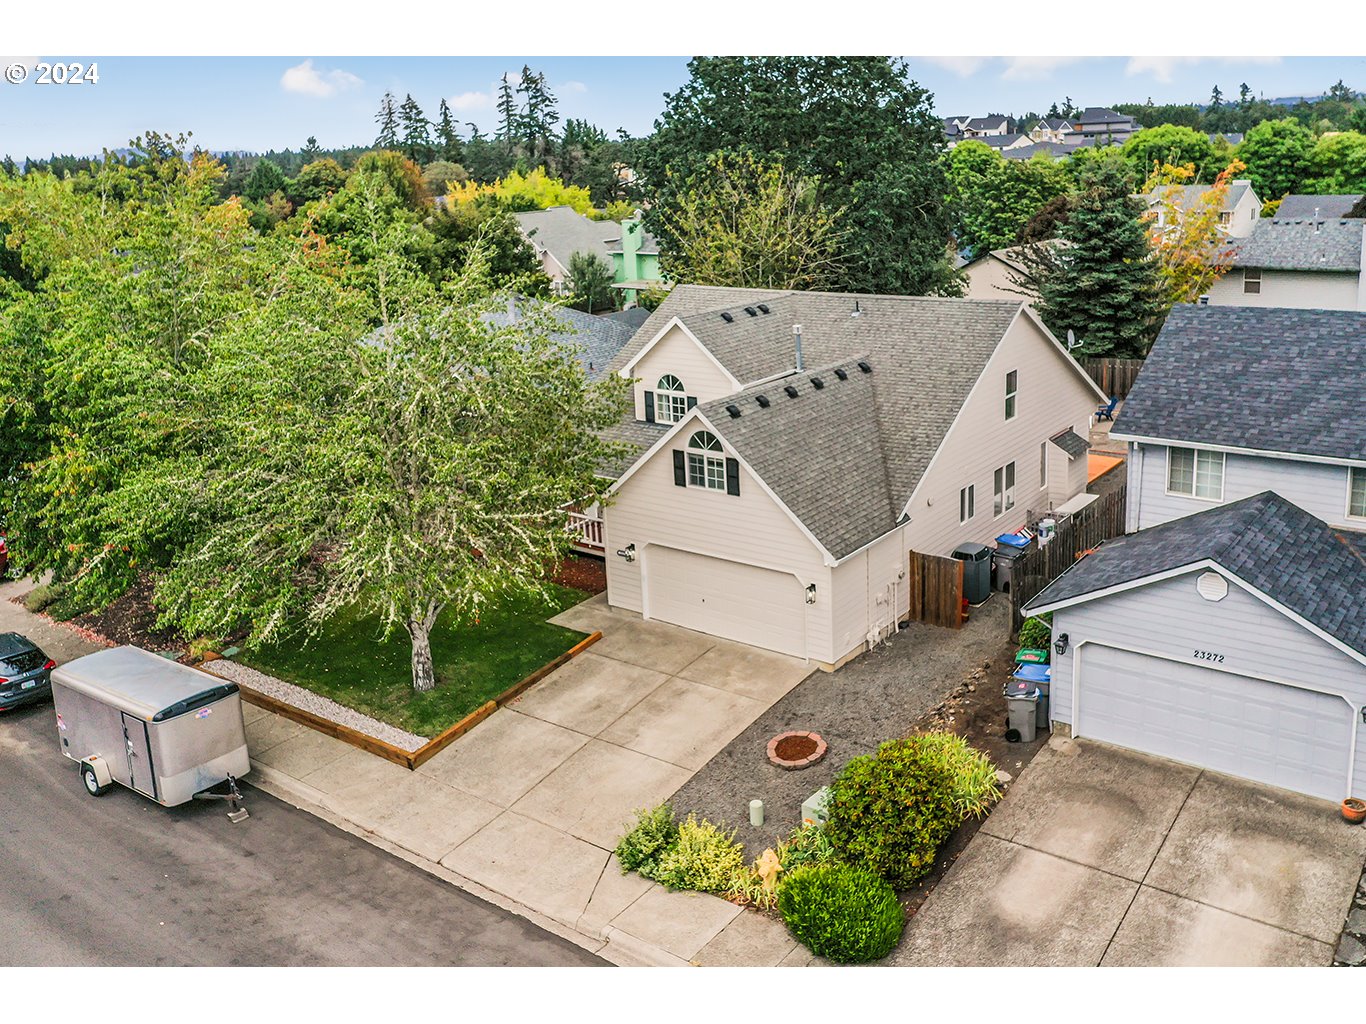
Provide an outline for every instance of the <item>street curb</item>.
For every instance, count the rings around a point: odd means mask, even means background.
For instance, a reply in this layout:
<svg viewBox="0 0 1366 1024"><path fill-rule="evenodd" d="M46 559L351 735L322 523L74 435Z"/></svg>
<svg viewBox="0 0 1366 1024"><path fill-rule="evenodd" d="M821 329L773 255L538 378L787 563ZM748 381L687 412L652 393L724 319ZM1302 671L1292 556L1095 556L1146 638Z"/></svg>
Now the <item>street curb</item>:
<svg viewBox="0 0 1366 1024"><path fill-rule="evenodd" d="M392 842L339 814L327 805L326 796L312 787L253 759L251 776L243 780L255 787L441 879L474 897L527 920L537 926L601 957L615 966L626 967L653 966L688 966L688 962L660 948L610 926L603 929L600 936L589 935L464 876Z"/></svg>

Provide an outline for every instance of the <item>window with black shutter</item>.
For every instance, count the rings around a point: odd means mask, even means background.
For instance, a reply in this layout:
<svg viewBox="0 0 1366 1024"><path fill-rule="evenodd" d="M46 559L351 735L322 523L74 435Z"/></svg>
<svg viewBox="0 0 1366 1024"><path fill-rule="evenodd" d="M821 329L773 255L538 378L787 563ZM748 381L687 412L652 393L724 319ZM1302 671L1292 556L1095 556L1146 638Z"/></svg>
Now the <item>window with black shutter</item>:
<svg viewBox="0 0 1366 1024"><path fill-rule="evenodd" d="M685 457L685 453L681 450L673 450L674 478L674 482L676 486L684 487L687 486L687 473Z"/></svg>
<svg viewBox="0 0 1366 1024"><path fill-rule="evenodd" d="M727 457L725 460L725 468L726 490L729 495L738 496L740 493L738 459Z"/></svg>
<svg viewBox="0 0 1366 1024"><path fill-rule="evenodd" d="M653 392L646 390L644 394L645 421L652 423L656 421L655 408L655 397Z"/></svg>

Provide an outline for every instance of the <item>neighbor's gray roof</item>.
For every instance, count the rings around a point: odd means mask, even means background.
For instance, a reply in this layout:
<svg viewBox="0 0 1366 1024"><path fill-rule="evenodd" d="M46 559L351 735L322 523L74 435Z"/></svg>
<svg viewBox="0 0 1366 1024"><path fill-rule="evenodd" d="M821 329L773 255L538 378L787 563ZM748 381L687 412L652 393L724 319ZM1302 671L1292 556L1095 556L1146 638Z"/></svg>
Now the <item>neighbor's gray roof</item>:
<svg viewBox="0 0 1366 1024"><path fill-rule="evenodd" d="M651 311L639 306L635 306L627 309L606 314L605 318L629 327L633 333L649 319Z"/></svg>
<svg viewBox="0 0 1366 1024"><path fill-rule="evenodd" d="M638 421L629 416L618 423L599 432L598 436L608 442L625 446L625 452L620 458L609 460L597 468L600 475L614 479L619 477L671 429L670 425Z"/></svg>
<svg viewBox="0 0 1366 1024"><path fill-rule="evenodd" d="M548 310L564 326L562 330L551 335L553 339L569 347L592 381L602 380L607 376L610 363L617 354L632 338L634 331L628 324L536 299L520 297L509 302L509 309L486 315L489 322L501 327L515 321L515 310L532 303Z"/></svg>
<svg viewBox="0 0 1366 1024"><path fill-rule="evenodd" d="M1231 306L1176 305L1172 310L1113 426L1113 434L1343 459L1366 460L1366 404L1362 400L1362 382L1366 380L1366 312Z"/></svg>
<svg viewBox="0 0 1366 1024"><path fill-rule="evenodd" d="M986 117L977 117L969 119L964 128L975 130L982 130L1004 126L1008 126L1013 123L1011 118L1004 116L990 116Z"/></svg>
<svg viewBox="0 0 1366 1024"><path fill-rule="evenodd" d="M600 256L610 267L612 243L619 239L621 226L609 221L594 221L568 206L555 206L547 209L514 214L522 230L531 240L534 245L545 249L567 270L572 254L585 251Z"/></svg>
<svg viewBox="0 0 1366 1024"><path fill-rule="evenodd" d="M1366 653L1366 536L1338 531L1272 491L1266 492L1107 541L1065 572L1026 605L1027 611L1093 593L1209 559L1356 651Z"/></svg>
<svg viewBox="0 0 1366 1024"><path fill-rule="evenodd" d="M1290 194L1285 197L1277 208L1275 216L1279 219L1306 219L1316 217L1326 219L1345 219L1355 204L1362 198L1361 194L1334 195L1330 194Z"/></svg>
<svg viewBox="0 0 1366 1024"><path fill-rule="evenodd" d="M1094 140L1077 138L1076 141L1064 143L1047 141L1000 151L1001 156L1007 159L1018 160L1027 160L1040 153L1056 157L1068 156L1079 149L1094 146Z"/></svg>
<svg viewBox="0 0 1366 1024"><path fill-rule="evenodd" d="M1178 207L1184 211L1192 209L1200 197L1209 191L1213 186L1194 184L1165 186L1153 190L1146 198L1150 205L1169 196ZM1250 180L1238 179L1230 183L1221 208L1221 212L1231 212L1252 188Z"/></svg>
<svg viewBox="0 0 1366 1024"><path fill-rule="evenodd" d="M1361 272L1363 236L1366 220L1328 219L1315 220L1285 219L1278 217L1258 220L1251 235L1234 245L1231 266L1283 270L1337 272Z"/></svg>
<svg viewBox="0 0 1366 1024"><path fill-rule="evenodd" d="M793 325L802 324L805 366L833 366L864 352L873 368L871 387L879 432L867 440L878 447L895 506L903 508L1000 340L1023 306L1023 301L977 300L716 288L681 285L675 288L617 357L610 369L621 370L675 316L743 386L794 369ZM773 445L797 447L808 458L813 448L799 432L778 432ZM888 517L877 531L861 538L857 547L892 529L896 519ZM781 479L764 479L779 494L786 486ZM798 403L812 415L825 405ZM780 473L787 460L765 464ZM727 441L729 419L717 424ZM832 543L843 546L847 538L832 535ZM846 435L838 452L852 447ZM746 306L756 309L753 317L745 312Z"/></svg>
<svg viewBox="0 0 1366 1024"><path fill-rule="evenodd" d="M1087 107L1079 114L1070 120L1070 124L1094 124L1098 123L1109 124L1116 124L1120 123L1136 125L1136 121L1132 117L1118 113L1107 108L1095 107Z"/></svg>
<svg viewBox="0 0 1366 1024"><path fill-rule="evenodd" d="M1050 441L1072 458L1076 458L1089 452L1090 447L1088 439L1083 438L1070 428L1050 437Z"/></svg>
<svg viewBox="0 0 1366 1024"><path fill-rule="evenodd" d="M872 372L860 370L857 358L786 378L700 405L701 413L833 556L842 557L891 529L902 509L891 492L880 431L874 380L878 369L870 357L862 359ZM770 402L766 409L756 402L761 394ZM795 399L785 392L789 386L797 392ZM741 414L732 418L731 406ZM680 435L680 448L687 439Z"/></svg>
<svg viewBox="0 0 1366 1024"><path fill-rule="evenodd" d="M991 148L1001 150L1017 143L1028 136L1024 133L1014 132L1000 135L978 137L970 140L983 143Z"/></svg>

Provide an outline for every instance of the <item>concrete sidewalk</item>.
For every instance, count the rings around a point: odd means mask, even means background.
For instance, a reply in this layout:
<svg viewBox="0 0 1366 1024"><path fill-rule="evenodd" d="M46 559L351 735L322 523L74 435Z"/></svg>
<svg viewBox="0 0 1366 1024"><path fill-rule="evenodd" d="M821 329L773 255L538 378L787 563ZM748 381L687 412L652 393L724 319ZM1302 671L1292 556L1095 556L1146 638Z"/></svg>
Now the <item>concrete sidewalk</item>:
<svg viewBox="0 0 1366 1024"><path fill-rule="evenodd" d="M612 851L638 809L660 803L811 670L805 663L609 609L601 596L576 607L553 620L573 628L602 630L603 639L413 772L257 708L246 707L255 785L320 815L494 903L575 940L617 964L766 966L810 964L812 958L777 921L703 893L672 893L637 875L622 875Z"/></svg>

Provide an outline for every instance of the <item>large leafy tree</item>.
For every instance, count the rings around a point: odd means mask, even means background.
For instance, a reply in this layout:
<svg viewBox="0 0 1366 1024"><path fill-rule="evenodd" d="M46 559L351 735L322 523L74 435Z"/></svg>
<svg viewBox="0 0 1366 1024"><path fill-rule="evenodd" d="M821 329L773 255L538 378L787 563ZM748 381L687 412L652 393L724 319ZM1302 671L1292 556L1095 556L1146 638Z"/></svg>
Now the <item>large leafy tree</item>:
<svg viewBox="0 0 1366 1024"><path fill-rule="evenodd" d="M957 288L947 254L951 225L945 205L946 183L939 158L943 126L932 110L930 95L909 78L904 60L879 57L702 57L689 61L689 80L677 92L666 95L666 107L651 138L637 149L633 162L647 203L647 224L666 248L676 243L667 231L690 175L717 152L749 152L762 163L820 181L820 201L828 209L846 208L844 258L835 288L916 295Z"/></svg>
<svg viewBox="0 0 1366 1024"><path fill-rule="evenodd" d="M1236 151L1257 194L1265 202L1277 200L1299 188L1309 173L1309 155L1314 145L1314 138L1310 131L1294 119L1286 118L1272 121L1263 121L1250 129Z"/></svg>
<svg viewBox="0 0 1366 1024"><path fill-rule="evenodd" d="M1074 185L1066 166L1044 155L1026 161L1005 159L982 143L970 140L956 146L949 156L950 205L956 220L959 245L976 257L994 249L1012 246L1023 240L1024 230L1034 216L1050 202L1068 194Z"/></svg>
<svg viewBox="0 0 1366 1024"><path fill-rule="evenodd" d="M482 200L471 203L460 204L449 202L436 210L424 225L432 236L431 261L437 275L440 276L466 265L478 244L486 264L486 272L494 288L526 295L544 297L550 294L551 282L542 269L540 261L513 216L494 201Z"/></svg>
<svg viewBox="0 0 1366 1024"><path fill-rule="evenodd" d="M749 154L715 154L689 178L662 220L674 244L664 253L662 270L671 280L692 284L761 288L822 288L839 279L845 237L838 224L844 211L827 209L821 202L818 181L784 170L781 165L765 166Z"/></svg>
<svg viewBox="0 0 1366 1024"><path fill-rule="evenodd" d="M612 268L597 254L585 251L571 254L568 270L568 280L572 307L591 313L606 309L610 309L616 304L612 287L613 281Z"/></svg>
<svg viewBox="0 0 1366 1024"><path fill-rule="evenodd" d="M258 202L265 200L276 192L283 190L286 184L286 178L279 166L269 159L261 159L253 167L244 184L242 193L245 198Z"/></svg>
<svg viewBox="0 0 1366 1024"><path fill-rule="evenodd" d="M1182 186L1193 181L1197 173L1193 165L1163 165L1150 176L1143 190L1153 204L1146 215L1149 237L1158 261L1166 291L1167 304L1196 302L1229 269L1234 251L1233 241L1221 227L1220 218L1233 178L1245 168L1235 160L1217 176L1213 184L1192 199L1186 196Z"/></svg>
<svg viewBox="0 0 1366 1024"><path fill-rule="evenodd" d="M1218 172L1213 145L1206 134L1188 127L1169 124L1163 124L1143 129L1131 136L1121 147L1124 156L1134 164L1139 177L1145 179L1163 165L1193 165L1200 180L1208 181Z"/></svg>
<svg viewBox="0 0 1366 1024"><path fill-rule="evenodd" d="M1303 186L1307 192L1336 194L1351 193L1366 193L1366 136L1352 130L1322 136L1308 155L1308 179Z"/></svg>
<svg viewBox="0 0 1366 1024"><path fill-rule="evenodd" d="M1072 213L1059 230L1060 245L1038 247L1029 259L1031 276L1039 285L1038 311L1052 331L1061 337L1070 329L1076 333L1085 355L1144 356L1160 326L1165 304L1159 264L1154 257L1142 219L1143 203L1133 196L1128 162L1116 153L1082 164L1079 193L1073 201Z"/></svg>

